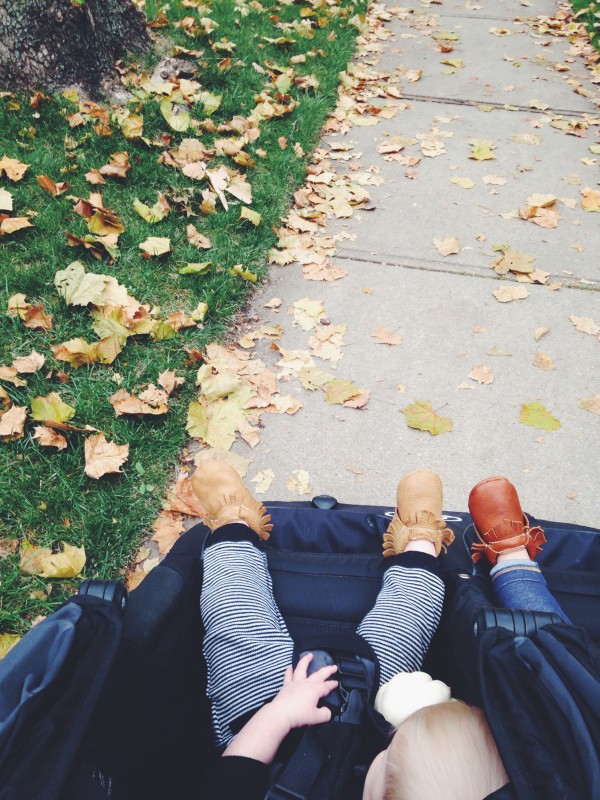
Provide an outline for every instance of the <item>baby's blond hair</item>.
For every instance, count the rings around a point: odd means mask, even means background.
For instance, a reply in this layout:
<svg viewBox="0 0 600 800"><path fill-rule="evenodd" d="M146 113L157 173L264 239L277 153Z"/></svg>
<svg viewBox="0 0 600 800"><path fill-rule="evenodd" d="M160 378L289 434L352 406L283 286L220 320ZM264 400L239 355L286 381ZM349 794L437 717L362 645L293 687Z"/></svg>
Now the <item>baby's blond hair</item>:
<svg viewBox="0 0 600 800"><path fill-rule="evenodd" d="M507 783L508 779L491 733L482 711L459 701L451 701L419 709L399 726L386 756L384 800L481 800Z"/></svg>

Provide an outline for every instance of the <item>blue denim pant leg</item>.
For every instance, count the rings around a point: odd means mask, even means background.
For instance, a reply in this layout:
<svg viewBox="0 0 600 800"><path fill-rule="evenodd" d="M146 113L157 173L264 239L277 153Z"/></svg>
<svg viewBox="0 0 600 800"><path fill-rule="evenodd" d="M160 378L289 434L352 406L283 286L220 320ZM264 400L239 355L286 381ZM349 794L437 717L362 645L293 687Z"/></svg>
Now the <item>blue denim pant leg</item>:
<svg viewBox="0 0 600 800"><path fill-rule="evenodd" d="M516 559L497 564L490 573L495 596L498 603L505 608L553 612L559 614L566 623L570 621L550 591L537 563L527 560Z"/></svg>

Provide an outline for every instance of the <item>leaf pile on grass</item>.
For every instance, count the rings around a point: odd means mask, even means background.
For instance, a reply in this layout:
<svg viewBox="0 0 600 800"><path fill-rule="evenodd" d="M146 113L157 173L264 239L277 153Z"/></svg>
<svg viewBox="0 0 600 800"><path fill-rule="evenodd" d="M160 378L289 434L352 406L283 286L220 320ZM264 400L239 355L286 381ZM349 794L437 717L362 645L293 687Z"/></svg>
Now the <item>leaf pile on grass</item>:
<svg viewBox="0 0 600 800"><path fill-rule="evenodd" d="M188 0L163 6L147 1L147 16L168 57L161 62L122 66L123 82L132 98L126 106L95 103L70 90L59 97L0 93L0 255L5 275L0 307L0 462L4 479L0 496L0 630L23 632L37 616L49 613L78 585L81 575L50 579L47 572L27 574L18 566L25 551L45 547L55 557L71 546L85 548L85 574L107 579L120 575L158 510L185 437L186 416L201 348L220 337L245 302L253 283L263 277L277 227L306 171L307 158L336 99L338 76L351 57L365 3L303 3L218 0L210 5Z"/></svg>
<svg viewBox="0 0 600 800"><path fill-rule="evenodd" d="M576 13L575 15L577 20L584 23L589 33L590 39L595 48L600 51L600 4L591 0L571 0L573 8Z"/></svg>

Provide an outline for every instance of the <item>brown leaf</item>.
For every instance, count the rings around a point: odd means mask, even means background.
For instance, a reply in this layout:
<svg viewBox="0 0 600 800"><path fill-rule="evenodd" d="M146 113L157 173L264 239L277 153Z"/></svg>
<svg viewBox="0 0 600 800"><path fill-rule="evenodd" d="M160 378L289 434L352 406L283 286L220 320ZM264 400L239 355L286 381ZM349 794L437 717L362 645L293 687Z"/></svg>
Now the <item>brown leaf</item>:
<svg viewBox="0 0 600 800"><path fill-rule="evenodd" d="M469 373L468 377L476 381L481 384L485 384L487 385L492 383L494 379L493 375L490 369L486 365L482 365L473 368Z"/></svg>
<svg viewBox="0 0 600 800"><path fill-rule="evenodd" d="M51 345L51 349L54 355L57 360L67 362L75 369L85 365L93 364L97 359L97 354L96 345L90 344L80 337L57 345Z"/></svg>
<svg viewBox="0 0 600 800"><path fill-rule="evenodd" d="M42 368L45 362L45 357L34 350L32 350L31 354L27 356L18 357L13 360L13 365L16 369L18 373L23 374L33 373Z"/></svg>
<svg viewBox="0 0 600 800"><path fill-rule="evenodd" d="M16 386L23 386L27 385L27 381L18 377L17 368L14 366L0 365L0 379L11 383Z"/></svg>
<svg viewBox="0 0 600 800"><path fill-rule="evenodd" d="M527 290L524 286L504 285L493 292L493 294L499 302L505 303L526 298L529 294Z"/></svg>
<svg viewBox="0 0 600 800"><path fill-rule="evenodd" d="M127 152L115 152L109 158L109 163L100 168L99 172L101 175L121 179L125 179L131 167L129 160L129 156Z"/></svg>
<svg viewBox="0 0 600 800"><path fill-rule="evenodd" d="M0 215L1 222L0 223L0 234L6 234L8 235L16 232L24 228L33 227L31 221L26 217L9 217L5 215Z"/></svg>
<svg viewBox="0 0 600 800"><path fill-rule="evenodd" d="M169 395L177 388L186 382L184 377L177 377L173 371L166 370L159 375L157 381L164 389L167 393Z"/></svg>
<svg viewBox="0 0 600 800"><path fill-rule="evenodd" d="M600 415L600 392L594 396L589 398L584 398L580 400L578 405L585 410L589 411L595 414Z"/></svg>
<svg viewBox="0 0 600 800"><path fill-rule="evenodd" d="M460 245L458 237L453 236L442 238L444 237L434 236L433 241L441 256L446 256L459 253L460 251Z"/></svg>
<svg viewBox="0 0 600 800"><path fill-rule="evenodd" d="M106 182L101 174L96 168L92 168L89 172L85 174L85 178L90 184L97 185L105 184Z"/></svg>
<svg viewBox="0 0 600 800"><path fill-rule="evenodd" d="M55 197L59 196L69 190L70 187L68 182L63 182L57 183L46 175L36 176L37 182L43 189Z"/></svg>
<svg viewBox="0 0 600 800"><path fill-rule="evenodd" d="M534 335L534 339L537 341L550 331L551 330L547 327L539 327L535 330Z"/></svg>
<svg viewBox="0 0 600 800"><path fill-rule="evenodd" d="M152 526L154 533L150 540L156 542L160 553L164 554L168 553L173 545L180 536L184 529L184 521L182 516L171 513L164 510L155 521Z"/></svg>
<svg viewBox="0 0 600 800"><path fill-rule="evenodd" d="M381 327L374 330L371 335L375 340L378 343L394 346L402 343L402 337L394 333L385 327Z"/></svg>
<svg viewBox="0 0 600 800"><path fill-rule="evenodd" d="M85 442L85 473L91 478L98 479L106 474L121 473L121 466L127 461L129 454L129 444L121 445L108 441L103 433L98 433L88 437Z"/></svg>
<svg viewBox="0 0 600 800"><path fill-rule="evenodd" d="M65 437L52 428L42 425L34 427L34 434L33 438L38 440L41 445L55 447L59 450L65 449L67 446L67 441Z"/></svg>
<svg viewBox="0 0 600 800"><path fill-rule="evenodd" d="M194 225L190 224L187 227L187 236L189 243L200 249L211 249L212 244L209 238L201 234Z"/></svg>
<svg viewBox="0 0 600 800"><path fill-rule="evenodd" d="M6 440L17 439L23 436L24 426L28 411L26 407L13 406L0 417L0 436Z"/></svg>
<svg viewBox="0 0 600 800"><path fill-rule="evenodd" d="M579 317L575 315L571 315L570 320L574 325L578 331L596 336L600 333L600 327L591 317Z"/></svg>
<svg viewBox="0 0 600 800"><path fill-rule="evenodd" d="M30 166L20 162L16 159L8 158L5 154L0 161L0 177L4 171L9 179L14 182L20 181L29 167Z"/></svg>
<svg viewBox="0 0 600 800"><path fill-rule="evenodd" d="M533 365L543 370L549 371L555 369L555 365L549 355L542 351L538 351L535 355L533 361Z"/></svg>
<svg viewBox="0 0 600 800"><path fill-rule="evenodd" d="M160 415L168 412L168 395L164 391L156 389L152 384L147 391L138 397L131 394L125 389L121 389L108 398L115 411L117 417L125 414L142 415L146 414L153 415Z"/></svg>

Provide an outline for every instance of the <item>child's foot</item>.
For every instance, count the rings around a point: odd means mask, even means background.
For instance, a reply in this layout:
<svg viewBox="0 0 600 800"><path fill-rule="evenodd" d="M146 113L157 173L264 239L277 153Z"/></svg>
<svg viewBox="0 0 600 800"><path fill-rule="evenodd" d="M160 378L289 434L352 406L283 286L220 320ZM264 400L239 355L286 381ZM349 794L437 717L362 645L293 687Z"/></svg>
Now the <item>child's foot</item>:
<svg viewBox="0 0 600 800"><path fill-rule="evenodd" d="M391 556L403 552L410 541L422 540L433 543L436 557L442 548L446 549L454 540L454 534L445 524L442 518L442 485L439 476L431 470L416 470L403 477L397 488L397 505L396 512L383 538L383 556Z"/></svg>
<svg viewBox="0 0 600 800"><path fill-rule="evenodd" d="M501 554L513 553L517 555L524 547L532 561L546 542L543 530L538 526L530 528L528 518L523 514L517 492L513 484L504 477L493 477L480 482L471 490L468 503L475 530L480 542L472 545L472 558L475 563L484 555L493 567Z"/></svg>
<svg viewBox="0 0 600 800"><path fill-rule="evenodd" d="M235 469L225 462L215 461L205 461L198 466L192 477L192 488L205 510L204 523L213 531L229 523L236 522L246 523L262 539L268 539L272 529L271 518L263 504L252 496Z"/></svg>

